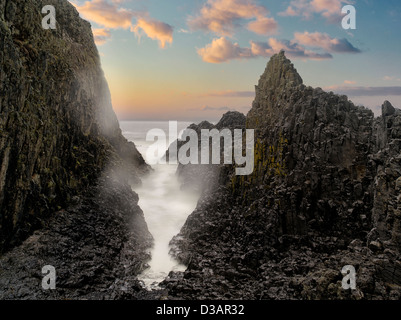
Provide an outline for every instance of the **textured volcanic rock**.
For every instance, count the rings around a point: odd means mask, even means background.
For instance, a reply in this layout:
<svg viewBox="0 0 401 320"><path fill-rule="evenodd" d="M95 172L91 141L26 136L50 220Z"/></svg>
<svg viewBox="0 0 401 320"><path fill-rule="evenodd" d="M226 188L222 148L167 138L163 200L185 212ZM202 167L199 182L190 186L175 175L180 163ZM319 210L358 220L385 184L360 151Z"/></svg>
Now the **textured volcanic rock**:
<svg viewBox="0 0 401 320"><path fill-rule="evenodd" d="M41 227L51 212L65 208L73 197L84 192L86 187L93 183L105 167L119 163L130 175L132 182L140 182L139 174L148 168L135 146L123 137L115 114L112 108L109 90L100 65L99 55L93 40L90 24L80 18L75 8L67 0L38 1L17 0L13 1L0 1L0 169L0 252L19 243L36 229ZM43 30L41 23L43 16L40 11L46 5L55 5L57 24L57 30Z"/></svg>
<svg viewBox="0 0 401 320"><path fill-rule="evenodd" d="M173 274L164 283L172 296L199 299L205 298L296 299L397 299L401 297L400 217L401 185L400 130L401 112L386 101L383 105L382 116L375 119L372 111L355 105L345 97L306 86L290 61L281 52L271 58L256 88L256 95L252 108L246 118L246 129L255 129L255 170L250 176L234 176L232 167L225 170L226 179L219 179L222 183L211 193L204 193L195 210L188 218L179 235L172 240L176 256L189 267L181 278ZM354 265L357 273L357 290L347 290L341 288L342 268L346 265Z"/></svg>
<svg viewBox="0 0 401 320"><path fill-rule="evenodd" d="M111 104L110 93L100 65L100 60L89 23L81 19L75 8L67 0L16 0L10 1L0 0L0 256L0 299L129 298L143 296L143 291L135 276L144 269L152 239L138 204L138 197L130 186L140 182L140 177L150 169L134 145L123 137ZM41 9L46 5L55 5L57 21L57 30L43 30L41 24L42 18ZM41 286L43 265L53 265L56 269L56 290L44 291Z"/></svg>
<svg viewBox="0 0 401 320"><path fill-rule="evenodd" d="M143 289L136 278L137 274L144 270L146 261L150 258L148 251L153 239L147 230L142 211L137 204L138 196L132 193L129 186L114 178L105 176L100 179L98 185L88 188L85 197L77 200L77 204L55 213L42 229L38 230L19 246L4 254L0 259L1 272L0 277L0 299L134 299L142 294ZM56 290L42 290L42 269L44 265L53 265L56 271Z"/></svg>
<svg viewBox="0 0 401 320"><path fill-rule="evenodd" d="M223 139L220 140L220 164L212 164L212 147L213 140L209 138L209 164L201 164L201 157L202 147L201 149L202 130L211 130L215 129L219 132L224 129L232 130L230 135L233 139L233 133L235 129L245 129L246 118L242 113L234 111L229 111L223 115L219 122L215 125L214 125L207 121L203 121L198 124L192 124L187 128L195 131L198 138L198 164L194 164L190 163L185 165L178 163L177 174L183 188L190 188L202 192L206 191L210 192L222 181L219 181L220 178L227 179L225 172L226 167L223 164L224 148ZM189 138L185 140L177 140L177 150L178 150L189 141ZM171 152L171 146L166 153L166 158L167 160Z"/></svg>
<svg viewBox="0 0 401 320"><path fill-rule="evenodd" d="M243 129L245 128L246 118L242 113L235 111L229 111L225 113L216 125L215 127L219 130L226 129L234 130L235 129Z"/></svg>

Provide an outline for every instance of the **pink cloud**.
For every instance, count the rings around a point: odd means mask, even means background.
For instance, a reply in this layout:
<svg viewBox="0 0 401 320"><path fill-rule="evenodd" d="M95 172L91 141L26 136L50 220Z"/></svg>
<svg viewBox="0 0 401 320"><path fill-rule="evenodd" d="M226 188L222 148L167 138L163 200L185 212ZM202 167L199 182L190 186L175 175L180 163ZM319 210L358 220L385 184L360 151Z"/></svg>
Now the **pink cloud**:
<svg viewBox="0 0 401 320"><path fill-rule="evenodd" d="M188 23L193 30L199 30L210 31L222 36L232 36L235 28L241 25L242 20L247 20L256 19L253 24L248 25L248 29L252 31L260 34L264 31L269 33L277 28L277 22L272 18L266 18L269 12L265 7L258 5L252 0L209 0L202 8L199 15L189 18Z"/></svg>
<svg viewBox="0 0 401 320"><path fill-rule="evenodd" d="M258 42L250 41L251 47L240 47L238 43L233 43L222 36L221 38L215 39L209 44L203 48L198 49L198 53L205 62L212 63L221 63L236 59L248 59L258 57L268 57L283 50L287 53L285 54L291 58L321 60L326 59L331 59L332 55L328 53L318 53L308 50L301 45L287 40L279 40L271 37L267 42Z"/></svg>
<svg viewBox="0 0 401 320"><path fill-rule="evenodd" d="M142 18L138 19L137 24L131 30L139 36L140 36L140 29L151 39L159 41L159 46L164 49L167 43L173 43L173 28L169 24L145 17Z"/></svg>
<svg viewBox="0 0 401 320"><path fill-rule="evenodd" d="M83 5L73 4L79 12L84 18L108 29L128 29L140 36L140 31L150 38L158 41L161 48L165 48L166 43L172 43L173 39L173 29L169 24L150 18L147 13L141 12L137 12L127 9L118 6L126 0L112 0L111 3L106 0L94 0L92 1L86 1ZM106 34L105 35L106 29L98 29L96 36L94 31L95 40L97 44L103 44L111 37L110 33ZM132 21L135 17L137 20L135 26Z"/></svg>
<svg viewBox="0 0 401 320"><path fill-rule="evenodd" d="M269 57L283 50L288 57L295 59L325 60L333 58L332 53L360 53L361 51L353 46L348 40L333 38L327 34L318 32L312 33L305 32L303 33L295 32L293 40L270 38L266 41L260 42L250 41L250 47L240 47L237 43L233 43L224 37L218 39L214 39L212 43L201 49L198 49L198 53L205 62L220 63L235 59L246 59L258 57ZM323 49L325 52L317 52L312 49Z"/></svg>
<svg viewBox="0 0 401 320"><path fill-rule="evenodd" d="M316 32L312 33L306 32L302 33L296 32L294 35L294 41L305 46L320 48L324 49L328 52L347 53L357 53L362 52L353 46L349 41L345 39L341 39L330 37L329 34Z"/></svg>
<svg viewBox="0 0 401 320"><path fill-rule="evenodd" d="M350 4L352 2L345 0L292 0L287 8L284 12L279 13L279 15L284 16L301 16L306 19L311 19L314 14L319 14L323 16L327 21L332 22L338 22L343 15L341 12L342 7L346 4Z"/></svg>
<svg viewBox="0 0 401 320"><path fill-rule="evenodd" d="M135 15L133 11L127 10L129 9L120 8L115 4L111 4L104 0L95 0L91 1L87 1L82 5L73 4L82 16L86 19L94 22L104 27L108 28L117 29L115 28L129 29L132 24L132 20Z"/></svg>
<svg viewBox="0 0 401 320"><path fill-rule="evenodd" d="M263 18L259 18L255 21L249 22L247 28L251 31L252 31L257 34L263 35L270 34L275 34L277 31L278 25L275 19L273 18L265 17L261 17Z"/></svg>
<svg viewBox="0 0 401 320"><path fill-rule="evenodd" d="M252 58L253 56L252 52L250 48L241 48L237 43L233 43L224 37L213 40L211 44L209 44L205 47L197 50L198 54L202 57L203 61L211 63L220 63L235 59Z"/></svg>
<svg viewBox="0 0 401 320"><path fill-rule="evenodd" d="M331 59L332 55L328 53L317 53L307 49L303 46L293 41L285 40L280 40L275 38L271 38L266 42L255 42L251 41L251 49L253 54L259 56L268 57L283 50L288 57L297 59L305 59L318 60Z"/></svg>
<svg viewBox="0 0 401 320"><path fill-rule="evenodd" d="M96 28L92 29L93 34L96 45L102 45L108 41L111 37L111 35L110 30L102 28Z"/></svg>

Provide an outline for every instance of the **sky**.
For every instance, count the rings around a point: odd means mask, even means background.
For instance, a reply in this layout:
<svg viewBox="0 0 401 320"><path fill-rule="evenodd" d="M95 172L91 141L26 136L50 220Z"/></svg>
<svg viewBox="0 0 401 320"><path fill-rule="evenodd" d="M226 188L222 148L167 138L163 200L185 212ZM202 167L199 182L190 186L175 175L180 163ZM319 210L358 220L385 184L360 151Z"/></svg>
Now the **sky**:
<svg viewBox="0 0 401 320"><path fill-rule="evenodd" d="M380 116L382 103L387 99L396 107L401 108L401 2L397 0L291 0L285 1L259 0L70 0L84 19L90 21L101 59L102 66L111 91L113 107L120 120L148 120L217 121L226 111L235 110L246 114L250 109L255 95L254 88L272 55L283 49L294 64L306 85L346 95L357 105L364 105ZM342 8L347 5L355 7L356 29L343 29L342 21L347 12L342 14Z"/></svg>

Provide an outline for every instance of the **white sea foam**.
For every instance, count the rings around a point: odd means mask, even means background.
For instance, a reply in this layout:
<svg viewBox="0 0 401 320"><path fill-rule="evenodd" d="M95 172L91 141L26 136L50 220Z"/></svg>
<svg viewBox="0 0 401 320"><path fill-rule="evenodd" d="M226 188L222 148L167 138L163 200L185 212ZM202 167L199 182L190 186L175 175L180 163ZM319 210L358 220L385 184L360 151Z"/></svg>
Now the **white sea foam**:
<svg viewBox="0 0 401 320"><path fill-rule="evenodd" d="M157 284L164 280L170 271L181 271L185 270L185 266L181 265L169 255L169 243L173 236L179 232L189 214L195 209L199 195L190 190L180 190L180 185L175 174L177 165L163 164L158 164L151 167L155 170L146 177L142 179L142 186L134 188L139 196L139 205L142 209L150 232L154 238L154 245L151 251L151 260L149 263L150 268L144 271L139 277L148 289L157 287ZM168 128L168 122L120 122L124 137L136 144L138 149L145 158L146 156L146 150L152 143L145 140L146 134L150 129L157 128L165 130ZM187 127L190 123L179 123L180 129Z"/></svg>

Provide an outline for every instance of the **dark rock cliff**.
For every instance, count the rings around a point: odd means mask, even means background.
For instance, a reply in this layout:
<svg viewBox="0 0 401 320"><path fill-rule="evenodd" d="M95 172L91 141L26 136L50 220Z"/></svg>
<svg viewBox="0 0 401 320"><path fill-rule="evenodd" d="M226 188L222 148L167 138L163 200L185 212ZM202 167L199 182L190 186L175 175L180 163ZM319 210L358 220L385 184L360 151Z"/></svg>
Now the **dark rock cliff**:
<svg viewBox="0 0 401 320"><path fill-rule="evenodd" d="M281 52L271 58L256 88L256 96L246 120L246 129L255 129L255 170L250 176L235 176L230 165L225 172L229 179L211 193L204 193L195 210L188 218L179 235L173 239L177 257L189 265L181 280L176 275L164 283L172 295L191 298L308 299L396 299L401 296L400 215L401 162L400 153L400 131L401 111L394 108L386 101L383 105L382 116L375 119L372 111L355 105L345 97L306 86L290 61ZM355 265L358 279L356 290L343 290L341 286L341 268L346 265Z"/></svg>
<svg viewBox="0 0 401 320"><path fill-rule="evenodd" d="M82 194L99 176L106 167L112 167L119 163L120 169L130 173L131 182L139 182L139 173L147 170L147 166L133 143L128 143L121 133L117 119L112 108L109 90L100 65L99 55L93 40L90 24L80 18L75 8L66 0L20 0L12 1L0 0L0 7L0 251L18 244L34 230L41 227L51 213L67 206L75 196ZM55 5L57 23L56 30L44 30L41 23L43 16L40 11L46 5Z"/></svg>
<svg viewBox="0 0 401 320"><path fill-rule="evenodd" d="M99 55L94 42L90 24L80 18L75 8L67 0L0 0L0 295L0 299L133 299L143 291L135 276L144 269L152 239L138 203L138 195L130 189L150 169L134 145L123 137L115 114L112 108L110 93L100 65ZM41 25L42 17L41 10L44 5L55 5L57 24L55 30L44 30ZM43 290L41 284L43 275L41 271L44 265L52 265L56 271L56 290Z"/></svg>

